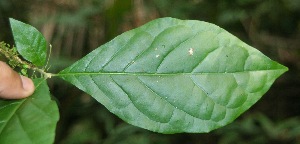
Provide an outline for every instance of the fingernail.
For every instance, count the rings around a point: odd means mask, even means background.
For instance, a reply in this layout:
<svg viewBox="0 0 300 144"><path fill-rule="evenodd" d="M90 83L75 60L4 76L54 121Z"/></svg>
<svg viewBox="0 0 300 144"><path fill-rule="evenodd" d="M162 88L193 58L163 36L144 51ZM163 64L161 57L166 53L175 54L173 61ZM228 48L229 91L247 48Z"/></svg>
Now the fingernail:
<svg viewBox="0 0 300 144"><path fill-rule="evenodd" d="M29 93L32 94L34 90L34 85L31 79L28 78L24 76L21 76L22 81L23 89Z"/></svg>

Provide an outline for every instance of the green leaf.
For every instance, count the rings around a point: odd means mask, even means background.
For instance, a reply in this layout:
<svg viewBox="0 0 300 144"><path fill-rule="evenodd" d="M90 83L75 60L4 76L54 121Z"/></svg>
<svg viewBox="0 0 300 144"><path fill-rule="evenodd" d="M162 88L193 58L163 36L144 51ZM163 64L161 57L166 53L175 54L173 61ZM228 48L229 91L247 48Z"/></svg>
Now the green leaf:
<svg viewBox="0 0 300 144"><path fill-rule="evenodd" d="M41 33L35 28L29 25L11 18L10 17L10 22L12 30L13 35L18 52L27 60L38 66L42 66L45 65L46 61L47 53L47 43L45 39Z"/></svg>
<svg viewBox="0 0 300 144"><path fill-rule="evenodd" d="M59 118L59 113L57 105L55 101L51 100L49 89L44 79L33 79L36 89L33 95L25 99L17 100L0 100L0 143L3 144L51 144L54 142L55 134L55 130L56 124Z"/></svg>
<svg viewBox="0 0 300 144"><path fill-rule="evenodd" d="M264 93L268 90L275 79L285 72L287 68L271 60L260 52L248 45L218 26L206 22L190 20L181 20L170 18L162 18L150 22L139 28L126 32L100 47L58 74L58 76L71 83L89 94L106 107L110 111L129 123L152 131L164 133L195 132L207 132L225 125L231 122L258 101Z"/></svg>

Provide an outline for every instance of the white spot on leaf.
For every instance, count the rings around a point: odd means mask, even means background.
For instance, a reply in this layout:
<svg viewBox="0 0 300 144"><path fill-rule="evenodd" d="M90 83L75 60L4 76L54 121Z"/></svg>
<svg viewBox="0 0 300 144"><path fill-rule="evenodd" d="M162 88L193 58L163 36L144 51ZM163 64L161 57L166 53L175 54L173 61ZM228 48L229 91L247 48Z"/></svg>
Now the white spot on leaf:
<svg viewBox="0 0 300 144"><path fill-rule="evenodd" d="M188 52L189 55L193 55L194 51L193 47L192 49L191 47Z"/></svg>

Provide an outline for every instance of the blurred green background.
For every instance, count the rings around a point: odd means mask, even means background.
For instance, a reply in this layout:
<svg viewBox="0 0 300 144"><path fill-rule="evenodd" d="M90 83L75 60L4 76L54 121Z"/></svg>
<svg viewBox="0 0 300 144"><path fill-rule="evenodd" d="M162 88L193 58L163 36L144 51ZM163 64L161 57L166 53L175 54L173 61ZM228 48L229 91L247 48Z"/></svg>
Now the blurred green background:
<svg viewBox="0 0 300 144"><path fill-rule="evenodd" d="M13 45L13 41L8 21L9 17L28 23L39 29L53 46L50 62L51 67L49 71L55 73L71 64L102 44L107 42L121 33L139 26L159 17L173 17L183 19L192 19L210 22L218 25L261 51L270 58L289 67L289 71L279 78L261 100L231 124L207 134L181 134L167 135L155 133L129 125L110 113L100 104L87 95L76 88L56 78L50 79L49 83L52 95L56 98L60 109L61 117L57 127L56 144L63 144L176 144L265 144L300 144L300 43L300 0L172 0L52 0L0 0L0 40Z"/></svg>

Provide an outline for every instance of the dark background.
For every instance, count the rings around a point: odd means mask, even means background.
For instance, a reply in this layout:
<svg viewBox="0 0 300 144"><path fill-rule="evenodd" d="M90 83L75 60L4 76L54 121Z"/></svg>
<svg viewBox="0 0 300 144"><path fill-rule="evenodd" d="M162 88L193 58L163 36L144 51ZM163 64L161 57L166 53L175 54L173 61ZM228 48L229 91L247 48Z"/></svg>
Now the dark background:
<svg viewBox="0 0 300 144"><path fill-rule="evenodd" d="M13 45L11 32L8 21L9 17L28 23L39 29L53 46L50 62L51 67L49 72L55 73L71 64L99 46L107 42L121 33L139 26L159 17L173 17L183 19L192 19L210 22L220 26L235 35L248 44L256 48L272 59L289 67L289 71L277 79L269 91L251 108L231 124L207 134L181 134L167 135L155 133L129 125L110 113L100 104L87 95L76 88L56 78L49 80L52 95L57 99L61 117L57 127L56 144L92 144L96 143L113 144L210 144L214 143L223 144L275 144L300 144L300 70L300 0L172 0L51 0L0 0L0 40Z"/></svg>

